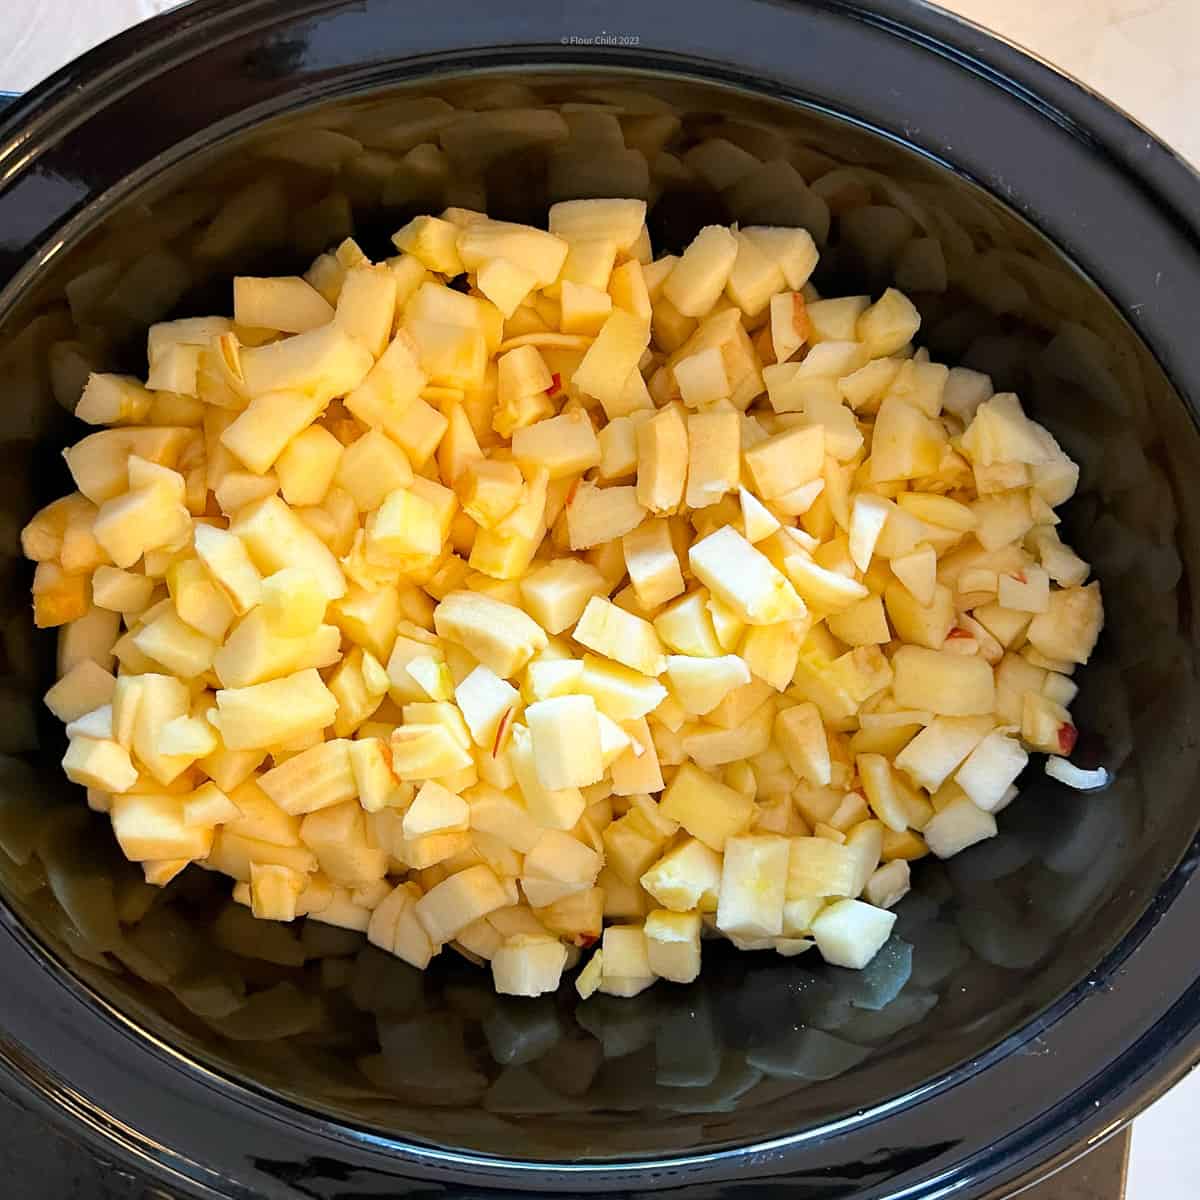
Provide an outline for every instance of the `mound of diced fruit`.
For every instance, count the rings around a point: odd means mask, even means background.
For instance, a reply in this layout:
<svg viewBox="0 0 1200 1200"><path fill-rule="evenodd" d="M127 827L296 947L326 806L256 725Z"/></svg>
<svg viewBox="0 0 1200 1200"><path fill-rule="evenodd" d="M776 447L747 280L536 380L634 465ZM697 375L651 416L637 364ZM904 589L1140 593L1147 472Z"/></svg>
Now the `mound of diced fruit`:
<svg viewBox="0 0 1200 1200"><path fill-rule="evenodd" d="M791 956L814 946L833 964L862 968L888 937L915 858L951 855L992 834L1031 749L1065 757L1074 745L1072 669L1087 660L1103 622L1099 589L1055 527L1079 473L1051 435L981 373L938 365L912 346L920 316L900 292L822 300L809 282L818 252L803 229L705 227L681 255L653 258L641 200L557 203L545 231L458 209L415 219L393 236L399 255L375 264L349 239L299 277L234 279L232 317L184 318L149 329L149 379L91 374L75 413L98 430L64 452L78 491L44 508L23 531L38 627L59 626L59 679L45 698L70 738L63 765L151 883L165 884L191 863L226 874L257 917L345 925L421 969L446 946L491 969L499 992L545 993L598 941L575 986L632 996L657 979L694 980L706 934Z"/></svg>

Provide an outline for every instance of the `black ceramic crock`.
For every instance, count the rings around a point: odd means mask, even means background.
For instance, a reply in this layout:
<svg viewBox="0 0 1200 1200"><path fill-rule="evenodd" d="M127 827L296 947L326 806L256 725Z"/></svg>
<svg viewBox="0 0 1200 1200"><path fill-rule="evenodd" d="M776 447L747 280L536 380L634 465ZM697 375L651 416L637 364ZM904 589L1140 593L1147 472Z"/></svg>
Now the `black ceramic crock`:
<svg viewBox="0 0 1200 1200"><path fill-rule="evenodd" d="M267 1198L597 1192L920 1200L1000 1194L1108 1135L1180 1076L1200 1056L1200 881L1195 880L1199 702L1192 572L1200 567L1194 510L1200 496L1198 179L1146 131L1071 81L979 30L915 1L588 0L344 0L195 2L90 52L8 110L0 127L0 534L5 576L0 663L0 1075L4 1088L109 1161L182 1196ZM51 673L52 639L31 631L16 532L38 505L65 487L59 449L81 432L65 409L88 367L140 367L144 327L166 316L226 310L234 270L302 268L316 251L352 232L375 255L407 216L456 203L535 221L555 199L606 194L646 196L656 246L675 249L707 221L807 224L824 247L818 284L829 293L879 289L894 278L914 292L933 355L990 372L998 389L1016 389L1084 467L1064 528L1103 581L1109 628L1081 679L1079 759L1108 766L1116 782L1101 795L1073 795L1032 769L997 838L946 864L920 862L893 940L867 972L710 950L698 985L657 988L631 1001L494 998L486 975L447 954L424 976L340 930L251 924L213 877L193 869L160 893L118 859L106 826L58 776L61 735L38 705Z"/></svg>

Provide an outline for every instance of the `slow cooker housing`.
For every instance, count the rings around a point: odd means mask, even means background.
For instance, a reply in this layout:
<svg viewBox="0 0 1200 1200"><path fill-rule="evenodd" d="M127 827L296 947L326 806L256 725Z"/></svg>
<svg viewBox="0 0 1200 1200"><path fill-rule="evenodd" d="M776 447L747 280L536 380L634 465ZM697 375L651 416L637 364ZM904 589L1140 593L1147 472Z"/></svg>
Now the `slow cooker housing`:
<svg viewBox="0 0 1200 1200"><path fill-rule="evenodd" d="M460 1195L498 1189L579 1192L695 1186L697 1195L789 1184L814 1197L980 1195L1113 1130L1200 1054L1196 858L1197 695L1191 575L1199 562L1192 508L1200 472L1195 402L1200 363L1189 303L1199 281L1196 177L1134 123L1047 68L935 9L911 3L527 4L517 13L470 1L228 5L197 0L88 54L17 105L0 124L0 489L5 570L0 781L0 1066L31 1103L117 1161L136 1162L187 1195L340 1196L441 1185ZM194 868L160 893L145 886L60 772L62 734L39 700L52 678L53 638L32 631L17 532L36 508L68 487L59 451L83 432L64 407L83 368L144 370L144 328L157 319L227 310L232 273L302 270L314 254L351 233L375 256L407 217L455 203L538 222L552 201L586 195L645 195L656 249L678 249L706 222L806 224L824 247L816 283L828 295L902 286L921 241L947 261L948 287L914 291L932 356L987 371L1053 430L1084 471L1064 529L1103 583L1108 625L1095 658L1079 675L1080 760L1115 773L1107 792L1080 797L1030 770L997 838L948 863L920 862L892 942L866 973L707 946L702 980L686 989L661 985L633 1000L493 997L489 975L445 952L425 976L340 929L255 924L228 900L228 883ZM739 175L700 170L694 147L735 146Z"/></svg>

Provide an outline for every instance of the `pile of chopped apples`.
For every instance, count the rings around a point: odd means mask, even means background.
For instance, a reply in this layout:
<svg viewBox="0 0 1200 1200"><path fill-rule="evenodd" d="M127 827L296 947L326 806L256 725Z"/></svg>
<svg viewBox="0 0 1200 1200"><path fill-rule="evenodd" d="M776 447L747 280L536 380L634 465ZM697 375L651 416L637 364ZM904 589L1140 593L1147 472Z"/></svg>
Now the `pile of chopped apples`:
<svg viewBox="0 0 1200 1200"><path fill-rule="evenodd" d="M300 277L235 279L232 316L175 320L149 329L149 379L91 374L75 412L99 430L64 452L78 491L44 508L24 530L38 627L59 626L59 680L45 697L70 739L63 766L151 882L163 885L191 863L232 876L235 898L266 919L310 918L366 932L372 942L421 969L446 946L491 967L498 991L528 996L553 990L584 948L600 942L576 980L580 994L634 995L660 977L686 983L700 972L702 934L791 956L814 945L830 963L862 968L888 937L915 858L951 855L992 834L1031 749L1050 753L1057 777L1087 785L1092 776L1071 766L1073 667L1087 661L1103 621L1099 585L1057 533L1054 509L1073 494L1079 472L1051 435L980 373L938 365L912 346L920 316L902 293L820 300L809 282L818 251L803 229L705 227L680 256L652 257L641 200L583 200L554 205L546 232L459 209L415 219L393 236L400 255L375 264L349 239Z"/></svg>

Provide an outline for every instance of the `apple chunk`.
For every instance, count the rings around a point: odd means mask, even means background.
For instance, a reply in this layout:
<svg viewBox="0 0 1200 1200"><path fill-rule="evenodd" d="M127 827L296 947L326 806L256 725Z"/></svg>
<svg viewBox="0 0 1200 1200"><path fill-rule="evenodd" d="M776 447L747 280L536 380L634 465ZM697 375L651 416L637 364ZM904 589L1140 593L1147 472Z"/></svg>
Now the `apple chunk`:
<svg viewBox="0 0 1200 1200"><path fill-rule="evenodd" d="M892 659L894 698L902 708L925 710L945 716L971 716L991 714L995 707L995 684L992 667L980 657L965 657L944 651L906 645L897 650Z"/></svg>
<svg viewBox="0 0 1200 1200"><path fill-rule="evenodd" d="M805 616L806 607L790 581L760 552L730 526L724 526L692 545L689 551L689 562L696 575L720 601L729 606L745 624L768 625Z"/></svg>

